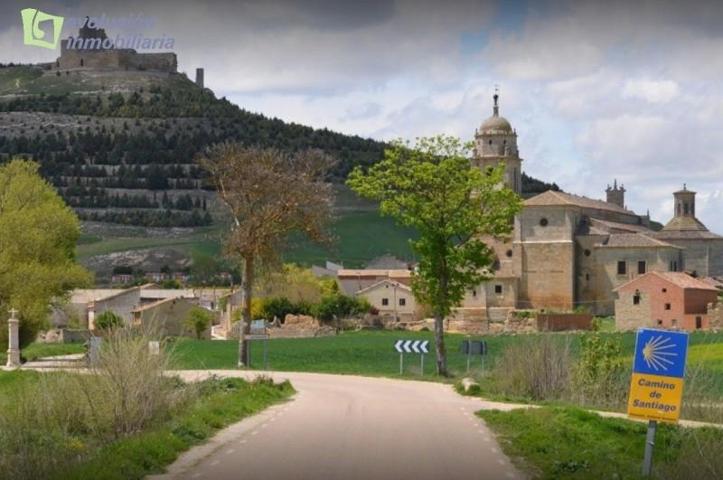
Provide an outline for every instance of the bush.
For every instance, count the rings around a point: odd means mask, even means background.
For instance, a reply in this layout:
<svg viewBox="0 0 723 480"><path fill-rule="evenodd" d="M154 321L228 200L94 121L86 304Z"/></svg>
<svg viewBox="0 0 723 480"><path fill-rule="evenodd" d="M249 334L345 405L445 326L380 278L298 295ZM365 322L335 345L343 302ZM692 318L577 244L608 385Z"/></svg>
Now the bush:
<svg viewBox="0 0 723 480"><path fill-rule="evenodd" d="M200 339L204 331L208 329L212 323L214 317L213 313L201 307L196 306L190 310L185 321L186 326L193 331L198 339Z"/></svg>
<svg viewBox="0 0 723 480"><path fill-rule="evenodd" d="M120 328L124 326L124 320L118 315L110 310L108 310L103 312L95 318L95 330L101 330L106 331L115 329Z"/></svg>
<svg viewBox="0 0 723 480"><path fill-rule="evenodd" d="M339 319L345 317L357 315L362 315L369 312L372 308L367 299L346 296L346 295L337 294L322 298L321 302L314 307L314 315L317 319L325 321L332 321L335 317Z"/></svg>
<svg viewBox="0 0 723 480"><path fill-rule="evenodd" d="M265 299L262 304L262 316L268 320L272 320L275 317L283 321L288 313L295 313L294 305L292 303L287 297L275 297L273 298Z"/></svg>
<svg viewBox="0 0 723 480"><path fill-rule="evenodd" d="M575 390L580 397L580 402L584 404L605 407L619 407L625 404L629 380L629 372L625 367L620 342L615 338L594 333L583 335L580 340L580 355L574 373Z"/></svg>
<svg viewBox="0 0 723 480"><path fill-rule="evenodd" d="M569 389L572 360L570 349L570 338L550 334L531 337L511 345L506 348L495 366L492 375L494 381L505 394L528 398L535 400L549 400L563 398Z"/></svg>

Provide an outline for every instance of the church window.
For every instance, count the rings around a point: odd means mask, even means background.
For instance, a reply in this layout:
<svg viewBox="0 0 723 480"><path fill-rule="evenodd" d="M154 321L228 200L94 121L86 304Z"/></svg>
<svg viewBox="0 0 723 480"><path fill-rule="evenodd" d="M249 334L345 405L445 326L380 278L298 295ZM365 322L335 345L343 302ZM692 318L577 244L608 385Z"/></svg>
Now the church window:
<svg viewBox="0 0 723 480"><path fill-rule="evenodd" d="M637 289L633 297L633 304L635 305L639 305L640 303L641 296L639 291Z"/></svg>
<svg viewBox="0 0 723 480"><path fill-rule="evenodd" d="M697 329L701 329L702 327L702 317L698 316L696 316L695 323L696 321L696 325L695 328Z"/></svg>
<svg viewBox="0 0 723 480"><path fill-rule="evenodd" d="M688 203L684 203L683 205L684 215L688 215L689 211L689 207Z"/></svg>
<svg viewBox="0 0 723 480"><path fill-rule="evenodd" d="M627 272L627 266L625 261L618 261L617 266L617 271L618 275L625 275Z"/></svg>
<svg viewBox="0 0 723 480"><path fill-rule="evenodd" d="M585 280L588 281L590 280L590 275L591 274L587 273L585 275Z"/></svg>
<svg viewBox="0 0 723 480"><path fill-rule="evenodd" d="M662 288L662 293L667 293L667 288Z"/></svg>
<svg viewBox="0 0 723 480"><path fill-rule="evenodd" d="M503 293L503 289L502 285L497 284L499 285L495 285L495 293L497 294L501 294Z"/></svg>
<svg viewBox="0 0 723 480"><path fill-rule="evenodd" d="M671 310L671 305L670 303L666 303L665 306L665 310Z"/></svg>
<svg viewBox="0 0 723 480"><path fill-rule="evenodd" d="M488 146L489 144L491 146L493 142L492 142L491 138L488 142Z"/></svg>
<svg viewBox="0 0 723 480"><path fill-rule="evenodd" d="M475 297L476 297L477 294L476 289L473 289L472 292L472 296Z"/></svg>
<svg viewBox="0 0 723 480"><path fill-rule="evenodd" d="M588 257L591 255L591 251L589 249L585 249L584 251L584 255Z"/></svg>
<svg viewBox="0 0 723 480"><path fill-rule="evenodd" d="M506 256L508 257L512 257L513 255L513 251L510 249L509 248L506 252Z"/></svg>
<svg viewBox="0 0 723 480"><path fill-rule="evenodd" d="M646 273L646 262L644 261L639 261L638 264L638 274L642 274L641 275Z"/></svg>
<svg viewBox="0 0 723 480"><path fill-rule="evenodd" d="M548 223L549 223L547 218L541 218L539 224L544 227L548 225Z"/></svg>

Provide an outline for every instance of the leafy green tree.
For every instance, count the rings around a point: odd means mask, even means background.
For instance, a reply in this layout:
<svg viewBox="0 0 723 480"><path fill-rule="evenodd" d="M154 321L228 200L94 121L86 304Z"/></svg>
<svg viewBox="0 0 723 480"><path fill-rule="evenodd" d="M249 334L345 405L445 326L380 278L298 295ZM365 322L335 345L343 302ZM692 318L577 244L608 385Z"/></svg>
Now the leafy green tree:
<svg viewBox="0 0 723 480"><path fill-rule="evenodd" d="M439 136L419 139L415 145L398 141L385 151L384 159L366 171L358 167L350 174L347 184L360 195L380 202L380 213L396 218L403 225L415 228L419 233L419 239L409 242L420 260L417 271L413 278L413 291L420 302L431 307L435 320L436 363L438 374L447 375L447 365L444 341L444 319L454 307L460 304L467 289L474 287L490 277L489 269L494 263L494 251L485 243L484 238L503 238L511 233L514 216L521 210L521 200L515 192L503 186L503 165L484 173L470 163L471 144L464 144L454 137Z"/></svg>
<svg viewBox="0 0 723 480"><path fill-rule="evenodd" d="M203 332L209 328L213 320L213 313L201 307L193 307L189 312L185 322L187 327L194 331L197 339L201 339Z"/></svg>
<svg viewBox="0 0 723 480"><path fill-rule="evenodd" d="M356 315L362 315L370 311L372 307L366 299L352 297L340 294L334 294L323 298L313 309L314 316L319 319L325 321L332 321L334 318L339 319Z"/></svg>
<svg viewBox="0 0 723 480"><path fill-rule="evenodd" d="M91 278L88 272L75 262L75 250L80 231L78 219L53 188L38 175L38 163L17 159L0 167L0 345L7 345L6 312L13 307L20 312L20 335L21 345L27 345L46 324L51 303L62 300L69 290L89 284Z"/></svg>
<svg viewBox="0 0 723 480"><path fill-rule="evenodd" d="M115 329L123 327L125 322L124 322L123 318L111 310L107 310L99 314L95 319L94 324L96 329L106 331Z"/></svg>

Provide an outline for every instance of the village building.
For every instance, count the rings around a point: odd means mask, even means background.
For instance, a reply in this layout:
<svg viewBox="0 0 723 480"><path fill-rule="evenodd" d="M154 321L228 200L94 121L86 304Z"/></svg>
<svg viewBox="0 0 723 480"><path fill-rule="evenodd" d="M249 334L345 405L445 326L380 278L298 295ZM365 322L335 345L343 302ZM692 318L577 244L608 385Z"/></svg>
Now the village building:
<svg viewBox="0 0 723 480"><path fill-rule="evenodd" d="M710 327L709 308L716 303L719 290L708 282L693 277L683 272L648 272L615 288L618 297L615 302L616 327L620 330L629 330L641 327L664 328L691 330L705 329Z"/></svg>
<svg viewBox="0 0 723 480"><path fill-rule="evenodd" d="M411 286L412 271L407 269L340 269L336 271L336 279L341 292L347 295L352 296L361 290L365 289L383 280L389 280L409 286Z"/></svg>
<svg viewBox="0 0 723 480"><path fill-rule="evenodd" d="M170 336L195 336L195 331L186 323L192 309L198 305L196 298L192 298L170 297L147 304L137 308L132 311L133 318L132 325L136 327L141 327L153 332L157 332L161 337ZM210 325L202 335L202 338L210 339L211 335Z"/></svg>
<svg viewBox="0 0 723 480"><path fill-rule="evenodd" d="M695 193L686 187L674 193L675 207L673 218L659 231L654 230L648 214L638 215L625 206L625 187L615 182L605 190L606 198L601 200L551 190L524 200L522 212L516 217L512 234L506 241L485 238L496 253L493 279L469 291L461 308L457 310L457 316L465 319L488 320L502 319L511 309L570 310L581 307L596 315L613 315L615 308L614 290L621 285L648 272L686 271L701 277L723 277L723 237L709 231L695 216ZM503 164L505 169L504 183L510 188L521 195L522 160L517 147L517 133L508 120L499 115L499 96L494 94L493 115L485 120L476 132L473 164L484 170Z"/></svg>
<svg viewBox="0 0 723 480"><path fill-rule="evenodd" d="M355 293L356 296L366 299L375 310L382 316L390 316L398 321L412 321L418 319L417 304L414 295L410 286L400 282L388 279L384 279L380 281L360 290Z"/></svg>

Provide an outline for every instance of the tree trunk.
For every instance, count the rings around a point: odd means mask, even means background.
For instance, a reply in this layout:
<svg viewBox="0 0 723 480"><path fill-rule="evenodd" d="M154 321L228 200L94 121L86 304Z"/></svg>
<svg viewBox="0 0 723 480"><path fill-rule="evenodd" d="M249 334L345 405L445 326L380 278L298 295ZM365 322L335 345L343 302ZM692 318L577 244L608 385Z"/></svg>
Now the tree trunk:
<svg viewBox="0 0 723 480"><path fill-rule="evenodd" d="M251 314L252 285L254 277L253 256L247 256L243 258L244 262L242 277L242 281L243 301L241 325L239 327L239 348L238 367L244 366L248 367L250 362L249 341L245 338L250 332Z"/></svg>
<svg viewBox="0 0 723 480"><path fill-rule="evenodd" d="M435 332L435 339L436 361L437 371L438 375L448 376L447 365L446 350L444 342L444 317L440 312L435 312L434 319L435 317L435 324L434 328Z"/></svg>

